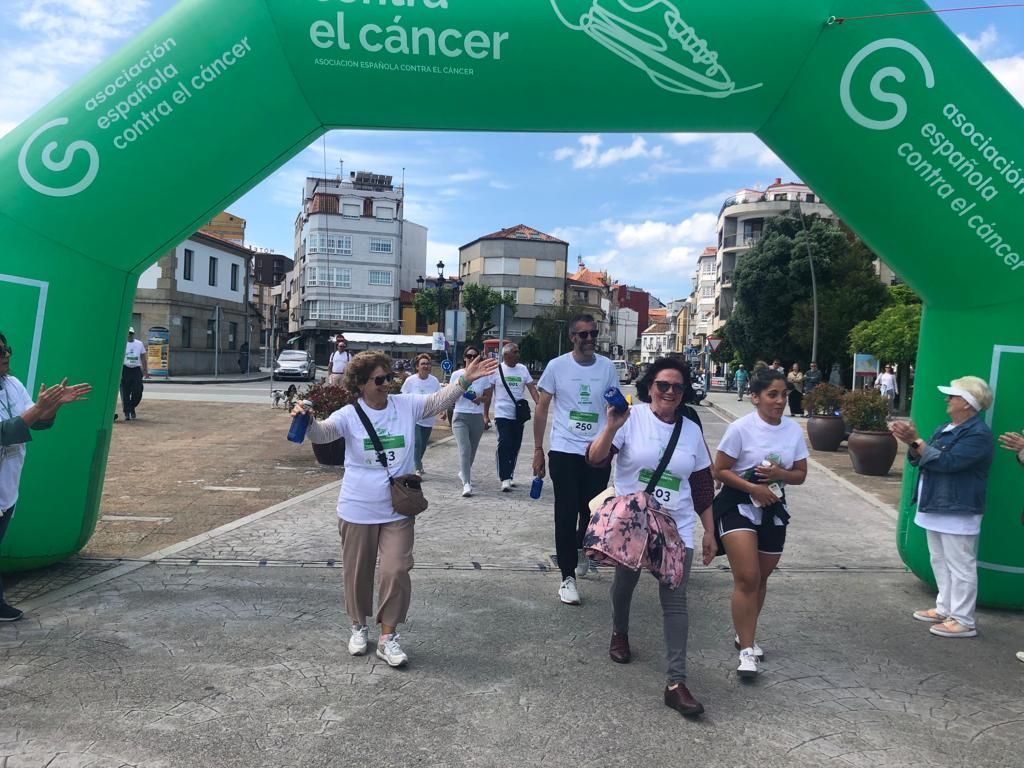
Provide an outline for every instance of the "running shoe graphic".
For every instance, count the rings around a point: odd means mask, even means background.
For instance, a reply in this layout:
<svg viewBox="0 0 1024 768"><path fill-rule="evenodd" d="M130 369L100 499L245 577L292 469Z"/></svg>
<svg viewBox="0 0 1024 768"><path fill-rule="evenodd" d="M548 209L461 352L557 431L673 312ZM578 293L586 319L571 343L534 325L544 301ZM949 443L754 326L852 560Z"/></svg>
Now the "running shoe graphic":
<svg viewBox="0 0 1024 768"><path fill-rule="evenodd" d="M679 9L671 0L549 0L556 14L563 24L571 30L583 32L618 56L644 71L656 85L670 92L718 99L761 87L763 83L739 88L718 60L718 53L710 49L706 40L699 37L695 29L682 19Z"/></svg>

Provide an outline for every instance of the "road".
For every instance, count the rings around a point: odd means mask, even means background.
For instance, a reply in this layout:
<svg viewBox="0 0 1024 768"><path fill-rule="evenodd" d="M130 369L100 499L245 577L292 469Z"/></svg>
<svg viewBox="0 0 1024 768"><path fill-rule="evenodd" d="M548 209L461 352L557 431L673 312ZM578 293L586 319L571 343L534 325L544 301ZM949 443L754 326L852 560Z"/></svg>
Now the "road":
<svg viewBox="0 0 1024 768"><path fill-rule="evenodd" d="M164 400L250 404L270 404L272 389L286 389L292 383L296 383L302 390L309 382L271 381L246 383L205 384L199 385L190 384L154 383L145 385L144 400Z"/></svg>

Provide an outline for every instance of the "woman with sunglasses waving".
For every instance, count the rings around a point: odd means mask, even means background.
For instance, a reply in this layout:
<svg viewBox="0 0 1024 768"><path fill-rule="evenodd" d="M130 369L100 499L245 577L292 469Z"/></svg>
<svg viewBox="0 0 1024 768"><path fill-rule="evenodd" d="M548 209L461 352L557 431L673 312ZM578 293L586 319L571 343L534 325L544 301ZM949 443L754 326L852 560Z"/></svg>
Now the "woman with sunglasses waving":
<svg viewBox="0 0 1024 768"><path fill-rule="evenodd" d="M392 361L386 354L365 351L354 356L345 369L345 387L360 394L358 403L345 406L322 421L311 419L307 433L313 443L327 443L343 437L347 446L345 468L337 509L342 544L344 592L347 612L352 624L348 650L353 656L366 653L368 641L367 617L373 613L373 595L376 561L380 561L378 608L375 621L381 625L376 655L392 667L403 666L409 659L400 646L396 626L405 621L410 602L415 518L396 514L391 500L389 477L410 474L414 471L414 449L417 422L446 410L469 389L472 382L489 377L495 369L496 361L475 359L449 385L432 395L406 394L391 395ZM357 405L375 431L387 461L386 469L379 461L375 445L357 409ZM292 413L303 413L301 404Z"/></svg>
<svg viewBox="0 0 1024 768"><path fill-rule="evenodd" d="M755 410L730 424L718 446L713 473L724 485L714 502L714 520L729 562L734 581L731 605L735 631L735 647L740 650L737 672L740 677L756 677L764 653L755 641L757 622L765 600L767 580L779 562L784 548L789 517L783 486L802 484L806 478L808 452L802 430L795 422L783 417L787 401L787 381L783 372L759 362L752 373L749 386Z"/></svg>
<svg viewBox="0 0 1024 768"><path fill-rule="evenodd" d="M651 365L637 384L637 396L643 403L620 413L608 407L606 426L588 449L587 461L599 465L615 455L615 494L623 496L645 490L653 478L656 482L653 496L674 521L685 548L682 583L674 589L663 583L658 583L664 628L667 682L664 694L664 704L687 716L700 715L704 706L692 696L686 685L686 656L688 633L688 618L686 586L694 552L694 538L697 515L701 517L704 530L702 541L702 560L705 565L711 562L716 551L712 519L713 480L710 469L711 459L696 415L684 402L691 385L688 366L680 360L662 357ZM612 630L609 657L616 663L627 663L632 659L628 636L631 599L641 573L621 564L616 566L611 588ZM653 477L672 441L678 420L682 424L670 457L660 477Z"/></svg>
<svg viewBox="0 0 1024 768"><path fill-rule="evenodd" d="M471 472L482 434L490 425L488 412L494 384L493 377L485 377L473 383L469 390L455 404L452 416L451 428L459 451L460 469L458 475L460 481L463 485L462 497L471 497L473 492ZM480 359L479 350L469 345L464 352L465 367L451 374L453 382L464 375L470 365ZM495 365L492 371L496 369L497 362L493 361Z"/></svg>
<svg viewBox="0 0 1024 768"><path fill-rule="evenodd" d="M33 439L29 431L47 429L52 426L58 410L65 404L84 399L91 390L90 384L67 385L65 378L60 384L48 388L42 384L35 403L20 380L10 374L10 363L13 352L4 335L0 332L0 541L2 541L14 513L17 501L21 474L25 459L27 443ZM7 604L4 598L3 584L0 580L0 621L15 621L22 618L24 612Z"/></svg>

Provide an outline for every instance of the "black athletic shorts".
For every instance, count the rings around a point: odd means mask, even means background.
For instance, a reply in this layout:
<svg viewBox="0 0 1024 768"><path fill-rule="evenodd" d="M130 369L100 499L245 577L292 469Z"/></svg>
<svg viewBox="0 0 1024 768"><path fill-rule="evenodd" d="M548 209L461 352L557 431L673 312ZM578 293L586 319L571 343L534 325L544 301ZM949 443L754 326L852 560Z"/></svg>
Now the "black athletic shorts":
<svg viewBox="0 0 1024 768"><path fill-rule="evenodd" d="M783 553L788 525L776 525L773 518L765 521L759 527L742 515L735 506L721 515L718 522L720 536L727 549L727 535L734 531L744 530L754 532L757 536L758 551L763 554L781 555Z"/></svg>

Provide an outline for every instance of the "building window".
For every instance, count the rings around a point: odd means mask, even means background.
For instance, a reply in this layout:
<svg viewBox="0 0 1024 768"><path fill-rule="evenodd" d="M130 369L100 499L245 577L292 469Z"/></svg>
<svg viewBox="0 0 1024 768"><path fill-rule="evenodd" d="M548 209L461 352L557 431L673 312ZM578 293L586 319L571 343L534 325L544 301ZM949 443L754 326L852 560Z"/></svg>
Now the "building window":
<svg viewBox="0 0 1024 768"><path fill-rule="evenodd" d="M182 333L181 346L184 348L191 348L192 344L192 317L186 316L181 316L181 335Z"/></svg>
<svg viewBox="0 0 1024 768"><path fill-rule="evenodd" d="M484 263L484 274L520 275L520 263L518 258L485 258Z"/></svg>
<svg viewBox="0 0 1024 768"><path fill-rule="evenodd" d="M211 286L217 286L217 279L218 259L214 257L210 257L209 261L208 278L208 284Z"/></svg>
<svg viewBox="0 0 1024 768"><path fill-rule="evenodd" d="M712 298L714 294L713 292L714 290L713 286L708 286L706 285L701 287L701 298Z"/></svg>
<svg viewBox="0 0 1024 768"><path fill-rule="evenodd" d="M376 210L376 219L383 221L390 221L394 220L394 208L390 206L378 206Z"/></svg>
<svg viewBox="0 0 1024 768"><path fill-rule="evenodd" d="M535 305L549 305L554 303L555 299L555 291L552 289L536 289L534 301Z"/></svg>
<svg viewBox="0 0 1024 768"><path fill-rule="evenodd" d="M305 271L306 281L306 287L351 288L351 268L321 266L308 266Z"/></svg>
<svg viewBox="0 0 1024 768"><path fill-rule="evenodd" d="M392 238L370 237L370 253L379 254L392 254L394 249L394 243Z"/></svg>
<svg viewBox="0 0 1024 768"><path fill-rule="evenodd" d="M368 218L373 216L373 198L365 198L363 201L363 216L368 217Z"/></svg>
<svg viewBox="0 0 1024 768"><path fill-rule="evenodd" d="M239 264L231 264L230 289L234 292L239 290Z"/></svg>
<svg viewBox="0 0 1024 768"><path fill-rule="evenodd" d="M311 254L322 253L344 255L352 255L352 236L321 231L308 233L308 241L307 252Z"/></svg>
<svg viewBox="0 0 1024 768"><path fill-rule="evenodd" d="M206 349L216 349L216 319L209 319L207 322L207 330Z"/></svg>
<svg viewBox="0 0 1024 768"><path fill-rule="evenodd" d="M714 261L708 260L703 263L703 273L706 275L712 275L716 273L716 262Z"/></svg>
<svg viewBox="0 0 1024 768"><path fill-rule="evenodd" d="M358 219L360 216L360 205L355 202L343 202L342 215L345 218Z"/></svg>
<svg viewBox="0 0 1024 768"><path fill-rule="evenodd" d="M773 201L784 201L788 200L788 194L786 193L773 194Z"/></svg>
<svg viewBox="0 0 1024 768"><path fill-rule="evenodd" d="M588 298L588 292L585 290L577 289L573 291L574 302L575 301L586 306Z"/></svg>
<svg viewBox="0 0 1024 768"><path fill-rule="evenodd" d="M237 346L238 323L234 322L229 322L227 348L230 350L235 350Z"/></svg>
<svg viewBox="0 0 1024 768"><path fill-rule="evenodd" d="M306 303L307 315L307 320L323 320L384 323L390 322L392 317L392 303L371 303L340 301L311 301Z"/></svg>
<svg viewBox="0 0 1024 768"><path fill-rule="evenodd" d="M552 260L537 259L536 264L536 276L552 278L556 276L556 262Z"/></svg>
<svg viewBox="0 0 1024 768"><path fill-rule="evenodd" d="M372 286L392 286L392 272L385 270L370 270L369 273L368 284Z"/></svg>
<svg viewBox="0 0 1024 768"><path fill-rule="evenodd" d="M183 276L183 280L193 281L193 275L194 251L186 248L184 251Z"/></svg>
<svg viewBox="0 0 1024 768"><path fill-rule="evenodd" d="M816 201L816 197L815 195L811 193L807 193L806 196L806 202L811 203L815 203Z"/></svg>

